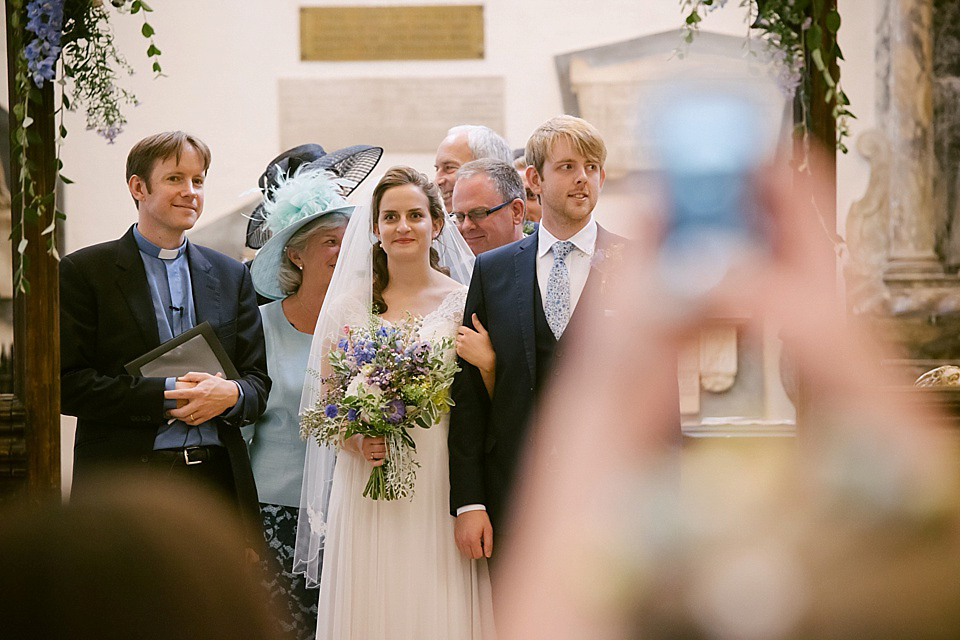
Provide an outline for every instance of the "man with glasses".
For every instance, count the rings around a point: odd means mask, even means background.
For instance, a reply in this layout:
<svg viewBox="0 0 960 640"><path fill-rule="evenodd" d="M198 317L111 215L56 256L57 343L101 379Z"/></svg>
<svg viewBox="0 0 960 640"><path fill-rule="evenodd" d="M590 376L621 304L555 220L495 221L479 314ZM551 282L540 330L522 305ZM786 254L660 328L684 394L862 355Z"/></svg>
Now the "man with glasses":
<svg viewBox="0 0 960 640"><path fill-rule="evenodd" d="M481 159L464 164L458 171L453 193L453 214L459 230L475 255L485 252L521 239L525 215L525 192L523 184L515 169L503 161L492 159Z"/></svg>

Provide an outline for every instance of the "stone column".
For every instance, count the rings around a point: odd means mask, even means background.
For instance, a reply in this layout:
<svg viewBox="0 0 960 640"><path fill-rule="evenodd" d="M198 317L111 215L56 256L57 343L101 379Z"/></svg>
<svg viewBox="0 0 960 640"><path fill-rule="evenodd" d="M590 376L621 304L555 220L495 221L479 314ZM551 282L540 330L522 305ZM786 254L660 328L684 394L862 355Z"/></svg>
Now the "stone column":
<svg viewBox="0 0 960 640"><path fill-rule="evenodd" d="M933 0L886 0L887 38L879 38L878 47L888 47L889 61L884 98L888 100L886 118L891 147L889 198L890 224L890 251L885 276L896 279L931 276L943 272L943 267L935 252L935 214L933 180L935 166L933 136L933 43L932 26Z"/></svg>

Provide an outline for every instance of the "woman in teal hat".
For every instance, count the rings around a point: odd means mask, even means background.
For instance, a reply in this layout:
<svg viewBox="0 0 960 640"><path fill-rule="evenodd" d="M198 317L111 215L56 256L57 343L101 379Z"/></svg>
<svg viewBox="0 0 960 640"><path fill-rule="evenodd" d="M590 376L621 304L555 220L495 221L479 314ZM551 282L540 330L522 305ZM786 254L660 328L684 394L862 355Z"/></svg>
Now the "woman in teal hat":
<svg viewBox="0 0 960 640"><path fill-rule="evenodd" d="M317 145L306 145L290 150L272 162L260 183L265 195L263 204L254 215L260 237L269 236L250 266L256 292L273 301L261 306L268 370L273 383L265 413L256 424L245 429L260 500L265 537L273 557L267 558L267 582L285 631L299 638L313 638L316 626L318 590L308 588L303 575L293 574L293 559L306 445L299 435L299 410L306 367L315 325L336 264L344 231L354 207L343 199L374 167L383 150L376 147L354 147L328 155Z"/></svg>

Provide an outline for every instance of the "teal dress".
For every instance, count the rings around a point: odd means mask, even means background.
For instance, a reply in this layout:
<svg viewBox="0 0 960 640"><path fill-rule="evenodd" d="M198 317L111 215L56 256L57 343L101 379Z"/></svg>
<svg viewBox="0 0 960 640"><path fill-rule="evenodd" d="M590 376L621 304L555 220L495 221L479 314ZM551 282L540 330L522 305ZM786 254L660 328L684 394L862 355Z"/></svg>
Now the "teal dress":
<svg viewBox="0 0 960 640"><path fill-rule="evenodd" d="M313 336L299 331L290 324L282 311L282 300L260 306L267 358L267 371L273 383L265 411L257 422L243 430L249 449L261 507L264 531L269 551L266 563L267 584L286 632L298 638L314 638L316 626L318 589L306 589L304 576L292 574L292 566L306 446L299 433L299 409L308 357Z"/></svg>

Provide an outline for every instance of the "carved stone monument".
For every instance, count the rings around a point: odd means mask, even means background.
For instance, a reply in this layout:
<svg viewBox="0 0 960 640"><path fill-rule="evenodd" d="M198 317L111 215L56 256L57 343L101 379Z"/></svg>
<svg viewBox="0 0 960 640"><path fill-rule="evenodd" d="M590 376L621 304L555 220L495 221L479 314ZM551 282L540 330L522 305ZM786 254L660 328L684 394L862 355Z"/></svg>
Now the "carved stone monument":
<svg viewBox="0 0 960 640"><path fill-rule="evenodd" d="M866 194L850 208L845 229L850 254L846 269L850 309L856 317L882 330L890 343L902 346L906 357L895 363L915 375L944 362L960 360L960 277L956 274L960 261L960 220L958 166L960 155L960 65L956 62L960 41L960 4L945 0L881 0L877 43L878 129L861 134L856 148L871 164L871 175Z"/></svg>

